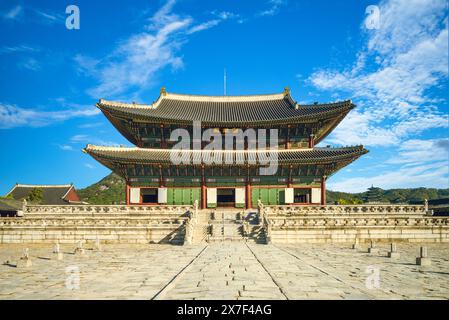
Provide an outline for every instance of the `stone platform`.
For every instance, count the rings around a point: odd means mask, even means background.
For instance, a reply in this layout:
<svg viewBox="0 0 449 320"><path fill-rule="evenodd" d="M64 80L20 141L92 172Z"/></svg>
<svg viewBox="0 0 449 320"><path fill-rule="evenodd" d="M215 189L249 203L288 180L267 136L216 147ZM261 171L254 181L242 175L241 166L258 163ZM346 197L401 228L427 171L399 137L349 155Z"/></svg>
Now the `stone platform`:
<svg viewBox="0 0 449 320"><path fill-rule="evenodd" d="M53 244L0 244L0 299L245 299L449 299L449 251L444 243L426 244L431 266L416 266L415 261L421 244L400 243L396 246L401 258L391 259L387 257L388 245L377 245L379 252L375 254L368 254L366 245L361 245L355 250L344 244L273 244L265 245L241 242L210 243L182 246L147 244L102 244L99 252L93 244L85 244L85 255L73 254L76 245L61 243L60 248L64 255L63 260L58 260L52 252ZM29 248L28 254L32 262L30 267L15 268L16 264L25 248Z"/></svg>
<svg viewBox="0 0 449 320"><path fill-rule="evenodd" d="M91 242L98 241L111 244L146 244L150 243L195 244L227 240L277 244L300 243L335 243L404 242L449 242L449 217L436 217L425 206L407 205L385 205L265 206L259 203L258 209L245 210L233 208L229 209L222 208L199 210L197 206L166 206L82 205L46 206L24 206L22 216L0 218L0 243L62 243Z"/></svg>

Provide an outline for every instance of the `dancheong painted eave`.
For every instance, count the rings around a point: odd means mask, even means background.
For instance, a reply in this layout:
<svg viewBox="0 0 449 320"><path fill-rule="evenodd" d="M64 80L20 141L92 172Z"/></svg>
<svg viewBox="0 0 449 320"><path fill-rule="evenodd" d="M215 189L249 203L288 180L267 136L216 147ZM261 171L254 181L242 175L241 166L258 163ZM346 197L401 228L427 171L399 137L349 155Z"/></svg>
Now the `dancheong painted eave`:
<svg viewBox="0 0 449 320"><path fill-rule="evenodd" d="M216 165L222 165L227 164L224 159L232 158L232 163L237 165L260 164L258 159L270 159L270 155L274 155L280 165L286 165L291 164L295 165L310 164L342 163L347 164L355 160L369 151L362 146L353 146L355 147L333 148L295 149L285 150L222 150L218 151L202 150L188 150L182 151L186 156L188 163L209 165L203 160L220 153L224 163L213 164ZM153 165L171 165L171 152L177 154L180 150L168 149L152 149L133 147L113 147L95 146L89 144L83 151L87 153L100 162L109 167L114 163L133 163ZM261 153L265 154L265 158L260 158Z"/></svg>
<svg viewBox="0 0 449 320"><path fill-rule="evenodd" d="M259 95L231 96L218 96L192 95L169 93L162 89L159 98L151 104L124 103L100 99L96 105L109 118L126 119L136 121L173 124L188 125L196 120L201 121L203 125L222 127L234 126L239 127L263 125L285 125L295 123L311 123L323 120L334 119L342 120L350 110L355 107L351 100L322 104L309 104L305 105L299 104L293 100L287 87L283 93Z"/></svg>

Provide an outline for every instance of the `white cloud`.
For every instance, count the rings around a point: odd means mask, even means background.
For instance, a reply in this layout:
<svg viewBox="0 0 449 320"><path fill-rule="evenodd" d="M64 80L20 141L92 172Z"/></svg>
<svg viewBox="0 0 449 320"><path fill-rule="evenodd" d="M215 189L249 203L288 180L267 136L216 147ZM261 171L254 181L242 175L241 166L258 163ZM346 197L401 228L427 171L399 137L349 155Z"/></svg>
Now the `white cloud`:
<svg viewBox="0 0 449 320"><path fill-rule="evenodd" d="M42 22L47 24L62 23L65 21L66 16L62 15L64 14L53 12L46 12L38 9L34 9L33 11Z"/></svg>
<svg viewBox="0 0 449 320"><path fill-rule="evenodd" d="M222 21L218 19L214 19L216 20L211 20L197 25L191 28L185 33L190 34L191 34L208 29L217 25Z"/></svg>
<svg viewBox="0 0 449 320"><path fill-rule="evenodd" d="M449 188L449 139L446 138L442 139L430 139L426 140L416 139L411 139L403 142L398 146L396 151L393 156L384 162L369 168L376 172L382 172L370 177L366 176L350 178L335 182L329 182L328 187L333 190L349 192L364 192L369 186L374 185L386 189L390 188L411 187L424 187L445 188Z"/></svg>
<svg viewBox="0 0 449 320"><path fill-rule="evenodd" d="M0 53L8 54L9 53L16 54L14 53L31 52L39 52L40 50L39 48L33 47L26 45L20 45L16 46L4 46L0 48Z"/></svg>
<svg viewBox="0 0 449 320"><path fill-rule="evenodd" d="M79 134L72 136L70 139L70 143L77 144L79 143L84 144L91 144L103 146L113 146L118 147L121 145L117 143L112 141L105 141L96 137L84 134Z"/></svg>
<svg viewBox="0 0 449 320"><path fill-rule="evenodd" d="M231 12L227 11L223 11L217 12L218 11L213 11L212 14L218 17L223 20L239 18L240 16L241 15Z"/></svg>
<svg viewBox="0 0 449 320"><path fill-rule="evenodd" d="M379 4L380 12L380 29L369 30L362 27L367 42L356 55L354 65L343 70L325 69L319 70L310 76L308 81L317 88L331 91L340 95L350 95L358 105L342 122L326 140L338 144L361 144L380 147L378 154L384 151L393 151L394 156L365 170L363 176L329 182L329 188L340 191L357 192L363 191L373 184L382 188L409 187L426 187L447 188L449 184L448 147L448 139L422 139L421 137L426 130L448 127L447 111L438 106L446 99L435 94L447 87L448 65L448 38L446 0L384 0Z"/></svg>
<svg viewBox="0 0 449 320"><path fill-rule="evenodd" d="M24 6L22 5L18 5L1 14L2 17L7 20L22 20L22 18L26 12L27 20L34 22L50 25L57 23L63 23L66 17L63 12L63 8L60 12L37 9L29 5Z"/></svg>
<svg viewBox="0 0 449 320"><path fill-rule="evenodd" d="M72 146L68 145L59 145L59 148L64 151L72 151L74 150Z"/></svg>
<svg viewBox="0 0 449 320"><path fill-rule="evenodd" d="M86 167L90 169L95 169L95 166L91 164L87 163L85 163L85 167Z"/></svg>
<svg viewBox="0 0 449 320"><path fill-rule="evenodd" d="M437 106L441 99L429 95L429 90L446 83L448 72L448 37L446 9L446 2L442 0L400 0L380 2L380 30L367 30L367 44L357 55L356 61L353 67L342 71L328 69L316 71L308 80L319 89L349 93L359 105L358 109L352 112L330 136L329 141L339 144L349 144L382 145L395 144L432 128L448 128L448 117Z"/></svg>
<svg viewBox="0 0 449 320"><path fill-rule="evenodd" d="M445 188L449 188L449 169L447 161L440 161L431 164L416 166L404 166L397 170L386 171L373 177L357 177L348 179L338 182L332 182L328 183L328 188L331 190L335 190L347 192L362 192L372 185L385 189L396 188L403 188L405 184L408 187L424 187Z"/></svg>
<svg viewBox="0 0 449 320"><path fill-rule="evenodd" d="M6 12L2 15L4 19L13 20L17 20L22 16L23 12L23 8L21 5L17 5Z"/></svg>
<svg viewBox="0 0 449 320"><path fill-rule="evenodd" d="M70 141L73 142L85 142L89 140L91 138L88 135L80 134L76 135L75 135L71 137Z"/></svg>
<svg viewBox="0 0 449 320"><path fill-rule="evenodd" d="M67 108L55 111L43 111L35 109L26 108L22 108L15 105L0 103L0 129L6 129L18 127L40 127L78 117L87 117L97 115L100 111L96 108L91 107L77 108Z"/></svg>
<svg viewBox="0 0 449 320"><path fill-rule="evenodd" d="M411 140L405 141L400 145L397 155L387 161L387 163L392 164L423 165L435 161L449 161L449 139L430 139L428 140L412 139Z"/></svg>
<svg viewBox="0 0 449 320"><path fill-rule="evenodd" d="M286 4L285 0L269 0L268 2L269 8L258 13L258 15L263 16L271 16L275 15L279 12L281 7Z"/></svg>
<svg viewBox="0 0 449 320"><path fill-rule="evenodd" d="M77 54L75 58L80 70L97 79L99 83L96 87L89 89L88 93L96 98L105 96L112 97L126 93L131 90L138 91L153 85L159 71L168 67L176 70L183 67L182 58L179 54L179 50L187 40L187 36L193 33L208 29L217 25L222 21L230 17L230 13L222 13L220 18L214 19L203 23L195 24L192 17L179 15L172 12L175 1L169 0L150 18L144 27L145 31L131 36L116 47L114 51L103 59L99 60Z"/></svg>
<svg viewBox="0 0 449 320"><path fill-rule="evenodd" d="M41 65L36 59L32 58L28 58L19 63L19 67L33 71L38 71L41 69Z"/></svg>

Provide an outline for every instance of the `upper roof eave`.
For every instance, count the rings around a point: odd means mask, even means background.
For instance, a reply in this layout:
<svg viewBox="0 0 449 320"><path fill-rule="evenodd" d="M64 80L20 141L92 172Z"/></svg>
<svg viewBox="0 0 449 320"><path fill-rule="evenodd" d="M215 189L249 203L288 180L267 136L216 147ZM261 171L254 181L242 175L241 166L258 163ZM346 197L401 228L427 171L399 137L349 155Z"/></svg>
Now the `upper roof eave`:
<svg viewBox="0 0 449 320"><path fill-rule="evenodd" d="M346 100L337 102L322 104L318 104L300 105L293 101L289 95L283 95L281 99L286 99L294 103L292 109L297 110L299 114L290 114L284 117L261 119L252 120L252 123L265 124L280 124L313 122L319 120L334 118L342 115L346 115L349 111L355 107L351 100ZM154 122L160 122L176 124L191 124L194 119L182 119L164 116L148 113L148 110L156 110L161 100L161 96L156 103L150 105L142 104L133 104L110 101L102 99L96 104L97 107L115 117L127 118L131 117L139 121ZM231 124L244 125L248 125L248 120L238 121L214 121L197 119L206 124L227 125ZM210 97L208 96L191 96L195 98L199 97ZM244 96L252 99L257 96ZM265 97L270 95L259 95ZM272 96L281 96L281 95L271 95ZM179 95L184 97L187 95Z"/></svg>
<svg viewBox="0 0 449 320"><path fill-rule="evenodd" d="M245 159L249 159L249 154L260 153L277 153L281 163L311 163L315 161L334 162L343 161L358 157L369 152L362 146L352 146L354 147L334 148L289 149L261 150L222 150L218 151L224 154L229 152L242 155ZM177 150L169 149L150 149L134 147L133 148L117 147L108 147L88 145L82 150L92 156L101 162L100 160L123 162L142 163L154 164L155 163L165 164L170 163L170 152ZM209 153L218 152L207 150L184 150L189 154L189 158L195 159L195 155Z"/></svg>

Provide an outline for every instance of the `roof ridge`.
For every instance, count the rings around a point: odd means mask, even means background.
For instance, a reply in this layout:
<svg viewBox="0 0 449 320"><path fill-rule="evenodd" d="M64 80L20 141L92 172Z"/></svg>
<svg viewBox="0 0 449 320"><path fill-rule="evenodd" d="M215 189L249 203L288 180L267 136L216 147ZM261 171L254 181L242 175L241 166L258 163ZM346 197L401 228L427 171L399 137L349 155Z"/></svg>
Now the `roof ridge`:
<svg viewBox="0 0 449 320"><path fill-rule="evenodd" d="M210 95L197 95L189 94L171 93L167 92L160 95L157 100L150 104L146 103L138 103L134 102L130 103L118 101L108 100L101 98L97 104L109 105L129 107L142 108L157 108L162 100L167 99L191 101L221 102L232 102L253 101L276 100L281 100L287 97L290 97L291 102L295 101L289 96L291 95L284 92L278 93L263 94L243 95L228 95L224 96Z"/></svg>
<svg viewBox="0 0 449 320"><path fill-rule="evenodd" d="M173 93L168 92L164 95L165 97L169 96L196 97L217 98L233 98L258 97L279 96L283 96L287 95L283 92L277 93L255 94L233 95L215 95L197 94L193 94Z"/></svg>
<svg viewBox="0 0 449 320"><path fill-rule="evenodd" d="M70 187L74 185L72 184L63 184L47 185L43 185L25 184L16 184L15 187L36 187L40 188L51 187Z"/></svg>

